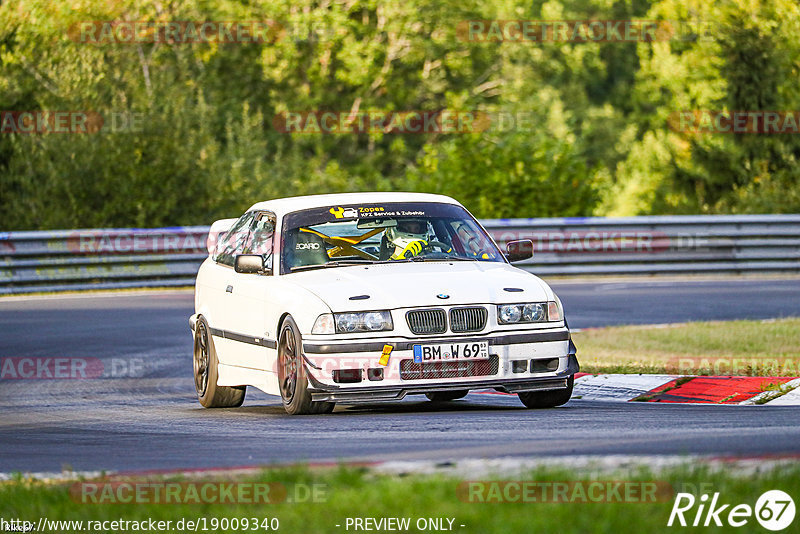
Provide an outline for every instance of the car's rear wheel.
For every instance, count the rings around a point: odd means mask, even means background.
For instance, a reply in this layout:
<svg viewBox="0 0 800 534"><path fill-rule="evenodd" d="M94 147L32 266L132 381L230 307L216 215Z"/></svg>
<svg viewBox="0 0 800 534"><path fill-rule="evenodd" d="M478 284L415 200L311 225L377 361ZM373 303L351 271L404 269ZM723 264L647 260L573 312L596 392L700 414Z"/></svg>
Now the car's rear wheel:
<svg viewBox="0 0 800 534"><path fill-rule="evenodd" d="M523 392L518 394L519 398L526 407L531 408L550 408L560 406L566 403L570 400L573 391L574 381L574 374L568 378L568 388L559 390Z"/></svg>
<svg viewBox="0 0 800 534"><path fill-rule="evenodd" d="M237 387L217 386L218 374L218 362L216 353L207 323L203 317L199 317L196 323L193 356L194 381L198 399L201 405L207 408L224 407L236 407L241 406L245 398L246 386Z"/></svg>
<svg viewBox="0 0 800 534"><path fill-rule="evenodd" d="M302 341L298 327L292 317L288 316L283 322L280 331L278 349L278 374L279 386L285 410L291 415L297 415L330 413L336 404L329 402L313 402L308 387L308 381L302 359Z"/></svg>
<svg viewBox="0 0 800 534"><path fill-rule="evenodd" d="M469 390L456 390L454 391L449 391L433 392L425 394L428 399L433 402L445 402L459 399L464 397L468 394Z"/></svg>

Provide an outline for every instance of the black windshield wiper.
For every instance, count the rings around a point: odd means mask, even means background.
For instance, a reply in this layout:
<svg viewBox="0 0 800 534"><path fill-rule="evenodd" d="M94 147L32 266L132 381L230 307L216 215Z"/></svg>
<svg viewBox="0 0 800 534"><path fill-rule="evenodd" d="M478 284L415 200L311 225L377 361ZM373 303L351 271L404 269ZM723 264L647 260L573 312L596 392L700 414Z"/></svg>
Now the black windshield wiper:
<svg viewBox="0 0 800 534"><path fill-rule="evenodd" d="M441 260L446 261L479 261L479 258L473 257L467 257L455 256L451 255L444 258L440 258Z"/></svg>
<svg viewBox="0 0 800 534"><path fill-rule="evenodd" d="M421 256L415 256L408 258L402 258L394 260L385 260L373 262L376 264L387 264L409 262L441 261L479 261L479 258L472 258L457 256L432 257L423 255Z"/></svg>
<svg viewBox="0 0 800 534"><path fill-rule="evenodd" d="M407 261L417 261L421 262L430 261L479 261L478 258L471 258L451 255L445 256L426 256L417 256L404 260Z"/></svg>
<svg viewBox="0 0 800 534"><path fill-rule="evenodd" d="M322 264L308 265L292 267L291 272L316 269L354 265L373 264L373 260L363 259L352 259L348 260L341 260L333 261Z"/></svg>
<svg viewBox="0 0 800 534"><path fill-rule="evenodd" d="M413 256L415 257L383 260L372 262L375 264L393 264L400 263L415 262L424 261L421 256Z"/></svg>

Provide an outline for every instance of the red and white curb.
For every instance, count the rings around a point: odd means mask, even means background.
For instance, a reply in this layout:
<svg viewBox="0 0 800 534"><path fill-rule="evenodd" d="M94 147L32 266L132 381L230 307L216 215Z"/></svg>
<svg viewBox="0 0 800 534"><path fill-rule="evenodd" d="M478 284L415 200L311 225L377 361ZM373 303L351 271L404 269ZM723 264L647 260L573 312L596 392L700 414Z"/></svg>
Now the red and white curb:
<svg viewBox="0 0 800 534"><path fill-rule="evenodd" d="M641 396L675 379L672 375L643 375L621 374L608 374L594 375L578 373L574 385L573 397L579 397L583 399L610 401L627 401Z"/></svg>
<svg viewBox="0 0 800 534"><path fill-rule="evenodd" d="M800 405L800 378L788 377L703 376L605 374L595 375L583 373L577 373L572 397L587 400L615 401L626 402L634 400L645 402L719 404L733 405L738 404L746 405L767 404L771 406L782 405Z"/></svg>

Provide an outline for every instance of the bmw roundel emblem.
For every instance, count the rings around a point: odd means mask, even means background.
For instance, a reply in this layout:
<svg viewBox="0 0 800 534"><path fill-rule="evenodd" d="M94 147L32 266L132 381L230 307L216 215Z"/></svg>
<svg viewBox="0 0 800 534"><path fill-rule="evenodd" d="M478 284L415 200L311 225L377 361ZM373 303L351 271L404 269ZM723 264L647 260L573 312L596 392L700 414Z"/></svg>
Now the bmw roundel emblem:
<svg viewBox="0 0 800 534"><path fill-rule="evenodd" d="M448 299L449 297L449 295L447 294L441 293L437 295L437 298L442 299Z"/></svg>

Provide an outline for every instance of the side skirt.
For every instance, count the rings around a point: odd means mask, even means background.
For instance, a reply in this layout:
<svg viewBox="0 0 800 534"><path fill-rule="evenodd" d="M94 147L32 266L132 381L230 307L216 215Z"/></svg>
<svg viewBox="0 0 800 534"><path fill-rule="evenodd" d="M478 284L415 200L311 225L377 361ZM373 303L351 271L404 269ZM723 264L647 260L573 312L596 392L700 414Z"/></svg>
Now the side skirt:
<svg viewBox="0 0 800 534"><path fill-rule="evenodd" d="M255 387L267 394L274 395L280 395L278 384L277 375L271 372L261 370L223 364L219 364L218 369L218 385L223 386L237 386L246 385Z"/></svg>

